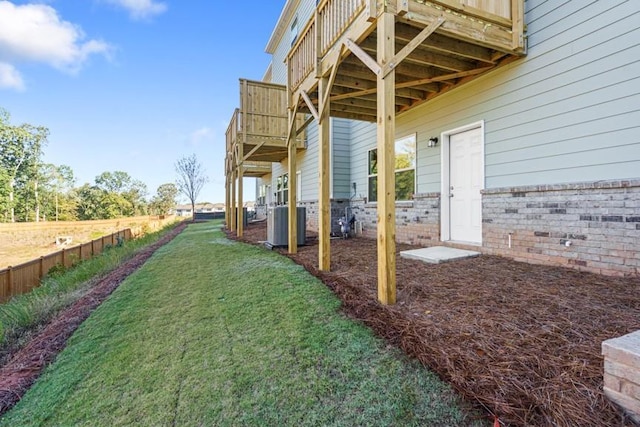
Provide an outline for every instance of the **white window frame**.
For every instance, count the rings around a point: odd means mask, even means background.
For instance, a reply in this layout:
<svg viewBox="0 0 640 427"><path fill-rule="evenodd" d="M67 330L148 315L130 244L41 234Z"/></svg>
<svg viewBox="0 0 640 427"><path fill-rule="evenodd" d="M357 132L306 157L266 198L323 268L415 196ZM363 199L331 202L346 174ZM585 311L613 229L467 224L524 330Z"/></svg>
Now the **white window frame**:
<svg viewBox="0 0 640 427"><path fill-rule="evenodd" d="M403 172L413 170L414 172L413 194L415 194L417 187L417 163L418 158L417 141L417 133L411 133L399 138L395 139L394 144L394 153L396 153L395 148L398 143L413 138L415 150L415 160L412 168L395 169L393 173ZM367 158L366 162L367 172L367 190L368 202L373 203L377 203L377 193L375 202L370 200L371 193L370 192L370 179L373 177L378 177L379 173L373 174L370 173L370 166L371 152L376 151L377 153L377 147L367 150ZM413 199L404 199L400 200L396 199L396 202L409 201Z"/></svg>
<svg viewBox="0 0 640 427"><path fill-rule="evenodd" d="M288 173L283 173L276 178L276 205L286 205L288 202ZM279 189L277 184L280 179L282 184Z"/></svg>

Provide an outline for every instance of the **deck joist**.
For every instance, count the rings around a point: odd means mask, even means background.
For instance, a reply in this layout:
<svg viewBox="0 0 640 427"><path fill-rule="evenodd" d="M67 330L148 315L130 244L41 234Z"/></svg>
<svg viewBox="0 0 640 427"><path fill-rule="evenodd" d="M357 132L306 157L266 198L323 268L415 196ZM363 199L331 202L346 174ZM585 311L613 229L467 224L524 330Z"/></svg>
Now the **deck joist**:
<svg viewBox="0 0 640 427"><path fill-rule="evenodd" d="M302 97L304 93L317 109L318 103L318 76L331 76L331 116L375 122L376 118L376 69L370 65L375 62L377 48L377 22L381 13L391 13L394 17L395 51L399 61L378 72L386 73L391 68L396 71L395 102L396 115L411 109L525 54L523 0L442 0L438 1L390 0L384 2L369 0L324 0L318 6L318 10L305 27L299 39L288 55L290 103L299 103L299 113L309 113L310 109ZM433 26L437 27L425 37L425 31Z"/></svg>

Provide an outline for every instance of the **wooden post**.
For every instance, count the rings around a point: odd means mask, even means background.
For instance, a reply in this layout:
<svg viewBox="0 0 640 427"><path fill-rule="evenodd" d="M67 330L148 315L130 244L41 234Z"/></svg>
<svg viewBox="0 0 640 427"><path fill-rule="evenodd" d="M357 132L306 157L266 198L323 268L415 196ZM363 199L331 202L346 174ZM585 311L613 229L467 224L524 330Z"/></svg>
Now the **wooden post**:
<svg viewBox="0 0 640 427"><path fill-rule="evenodd" d="M288 228L288 252L292 254L297 253L297 184L297 147L296 132L288 132L288 139L287 143L288 147ZM295 111L290 109L289 114L288 129L295 125Z"/></svg>
<svg viewBox="0 0 640 427"><path fill-rule="evenodd" d="M237 230L237 236L242 238L244 227L244 215L243 186L243 175L244 164L240 163L237 170L238 176L238 197ZM242 162L243 154L243 144L239 144L239 158L240 162Z"/></svg>
<svg viewBox="0 0 640 427"><path fill-rule="evenodd" d="M236 190L235 169L231 174L232 179L231 184L231 225L230 230L235 233L236 230L236 222L237 218L236 205Z"/></svg>
<svg viewBox="0 0 640 427"><path fill-rule="evenodd" d="M512 43L513 49L522 52L524 49L524 36L523 32L524 20L524 5L522 0L511 0L511 9L512 31Z"/></svg>
<svg viewBox="0 0 640 427"><path fill-rule="evenodd" d="M249 119L248 112L254 109L249 107L248 83L246 79L241 79L242 87L242 110L243 108L242 118L244 122L243 130L238 147L237 171L238 179L238 197L237 230L237 236L242 238L244 227L244 203L243 196L244 158L244 147L247 137L247 128Z"/></svg>
<svg viewBox="0 0 640 427"><path fill-rule="evenodd" d="M319 12L319 10L317 7L315 11L314 46L315 53L314 64L314 74L317 78L321 77L321 62L322 58L321 54L322 48L322 43L321 39L322 31L322 16Z"/></svg>
<svg viewBox="0 0 640 427"><path fill-rule="evenodd" d="M331 229L330 222L330 193L329 189L330 183L329 171L330 141L330 100L329 96L324 97L328 92L329 79L326 77L321 77L319 81L318 91L319 99L319 110L323 111L320 115L318 124L319 140L319 270L324 271L330 271L330 233Z"/></svg>
<svg viewBox="0 0 640 427"><path fill-rule="evenodd" d="M12 266L8 266L7 269L7 295L8 299L12 296L13 290L13 281Z"/></svg>
<svg viewBox="0 0 640 427"><path fill-rule="evenodd" d="M44 275L44 271L43 262L44 258L42 255L39 259L39 278L41 279Z"/></svg>
<svg viewBox="0 0 640 427"><path fill-rule="evenodd" d="M64 247L61 252L62 262L62 266L65 267L66 267L65 251Z"/></svg>
<svg viewBox="0 0 640 427"><path fill-rule="evenodd" d="M395 229L395 82L395 68L384 77L380 72L377 77L377 157L378 161L377 192L378 201L377 205L378 271L378 299L383 304L395 304L396 300ZM384 11L379 18L377 25L377 61L383 70L395 53L395 19L394 14Z"/></svg>
<svg viewBox="0 0 640 427"><path fill-rule="evenodd" d="M231 185L229 177L229 172L228 169L225 175L224 186L225 195L224 204L224 224L228 231L231 227L231 200L230 194L231 192L230 187ZM227 163L227 168L229 167Z"/></svg>

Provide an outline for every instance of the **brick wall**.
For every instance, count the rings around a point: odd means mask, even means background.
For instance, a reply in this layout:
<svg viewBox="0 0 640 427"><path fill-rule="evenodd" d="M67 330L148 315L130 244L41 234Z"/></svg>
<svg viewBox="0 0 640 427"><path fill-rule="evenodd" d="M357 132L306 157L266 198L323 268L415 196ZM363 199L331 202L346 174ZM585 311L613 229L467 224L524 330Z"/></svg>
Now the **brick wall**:
<svg viewBox="0 0 640 427"><path fill-rule="evenodd" d="M414 200L396 202L396 242L403 243L428 246L439 243L440 238L440 193L424 193L414 195ZM361 198L352 202L353 210L357 220L363 223L363 236L370 238L377 238L377 203L366 203Z"/></svg>
<svg viewBox="0 0 640 427"><path fill-rule="evenodd" d="M483 252L506 256L520 261L558 265L609 275L634 276L640 272L640 180L615 181L492 189L483 191Z"/></svg>
<svg viewBox="0 0 640 427"><path fill-rule="evenodd" d="M329 201L331 205L330 220L331 233L337 235L340 233L340 226L337 221L341 217L345 215L345 208L349 206L349 199L333 199ZM319 203L316 201L299 201L298 206L306 208L306 229L318 232L319 228Z"/></svg>
<svg viewBox="0 0 640 427"><path fill-rule="evenodd" d="M604 392L610 399L619 405L633 418L636 423L640 423L640 330L625 336L604 341L602 345L602 353L604 357Z"/></svg>
<svg viewBox="0 0 640 427"><path fill-rule="evenodd" d="M518 261L561 266L608 275L627 276L640 276L640 179L604 181L586 183L489 189L483 191L483 246L472 248L486 253L509 257ZM443 244L440 240L440 193L415 194L413 201L396 202L396 242L425 246ZM331 200L331 225L333 233L339 234L338 218L344 215L344 208L350 204L357 220L361 223L364 237L376 239L377 220L376 203L366 203L364 199ZM304 201L299 203L306 208L308 230L318 231L318 201Z"/></svg>

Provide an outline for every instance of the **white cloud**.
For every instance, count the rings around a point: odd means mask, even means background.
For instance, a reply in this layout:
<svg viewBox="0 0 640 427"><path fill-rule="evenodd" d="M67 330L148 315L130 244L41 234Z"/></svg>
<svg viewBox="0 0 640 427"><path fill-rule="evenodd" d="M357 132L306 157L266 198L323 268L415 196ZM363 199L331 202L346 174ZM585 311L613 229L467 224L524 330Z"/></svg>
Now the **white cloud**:
<svg viewBox="0 0 640 427"><path fill-rule="evenodd" d="M20 91L24 89L24 83L22 78L20 74L15 67L10 64L2 63L0 61L0 88L4 88L13 89Z"/></svg>
<svg viewBox="0 0 640 427"><path fill-rule="evenodd" d="M164 13L167 9L167 5L162 2L156 2L153 0L106 0L107 2L125 9L128 11L132 19L146 19Z"/></svg>
<svg viewBox="0 0 640 427"><path fill-rule="evenodd" d="M69 22L61 19L56 10L45 4L35 4L15 5L8 1L0 0L0 60L7 63L24 62L35 62L44 63L58 69L73 73L77 72L91 54L102 54L108 56L112 48L105 42L97 40L85 40L85 35L80 27Z"/></svg>
<svg viewBox="0 0 640 427"><path fill-rule="evenodd" d="M203 142L212 141L214 137L214 133L212 129L208 127L203 127L196 130L191 133L188 138L188 144L193 147L198 146Z"/></svg>

